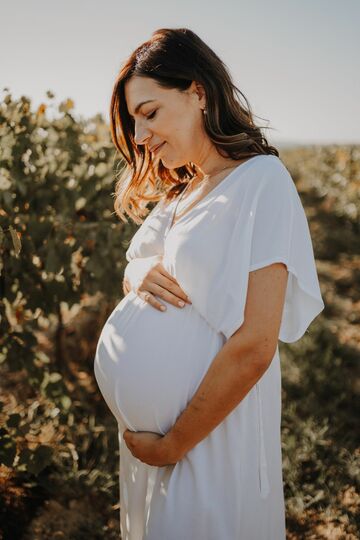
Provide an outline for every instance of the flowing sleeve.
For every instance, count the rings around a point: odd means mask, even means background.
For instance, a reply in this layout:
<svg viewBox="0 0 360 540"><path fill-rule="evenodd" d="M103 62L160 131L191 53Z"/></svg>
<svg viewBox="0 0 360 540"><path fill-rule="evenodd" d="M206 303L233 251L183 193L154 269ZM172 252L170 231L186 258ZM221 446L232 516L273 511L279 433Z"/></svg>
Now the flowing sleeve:
<svg viewBox="0 0 360 540"><path fill-rule="evenodd" d="M269 265L276 262L284 262L289 272L283 312L279 334L279 341L290 343L299 340L315 317L324 309L316 268L311 237L305 212L291 175L281 161L277 160L262 177L249 210L246 221L239 219L232 235L231 250L227 267L228 276L226 293L227 299L219 328L227 339L243 324L249 272Z"/></svg>

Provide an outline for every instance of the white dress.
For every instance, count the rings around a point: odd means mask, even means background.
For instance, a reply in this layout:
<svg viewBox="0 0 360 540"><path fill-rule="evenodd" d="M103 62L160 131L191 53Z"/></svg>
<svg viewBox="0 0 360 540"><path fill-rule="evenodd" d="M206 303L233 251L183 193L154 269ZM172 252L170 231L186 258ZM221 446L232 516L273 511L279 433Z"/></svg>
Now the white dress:
<svg viewBox="0 0 360 540"><path fill-rule="evenodd" d="M131 455L122 437L123 430L148 431L164 434L171 428L196 391L214 358L226 341L243 324L249 272L276 262L285 262L289 271L285 302L279 337L281 341L289 343L301 338L311 322L324 308L317 275L311 239L305 213L293 180L280 159L272 155L258 155L241 164L169 229L176 201L166 205L161 201L155 206L134 235L127 251L127 276L131 281L131 264L148 257L159 257L167 271L174 276L193 304L180 308L167 303L167 311L160 312L131 291L114 309L103 328L98 342L94 365L96 379L103 396L119 424L120 464L120 519L122 540L285 540L285 524L280 427L281 423L281 373L278 347L268 369L240 403L210 434L192 449L177 464L164 467L149 466Z"/></svg>

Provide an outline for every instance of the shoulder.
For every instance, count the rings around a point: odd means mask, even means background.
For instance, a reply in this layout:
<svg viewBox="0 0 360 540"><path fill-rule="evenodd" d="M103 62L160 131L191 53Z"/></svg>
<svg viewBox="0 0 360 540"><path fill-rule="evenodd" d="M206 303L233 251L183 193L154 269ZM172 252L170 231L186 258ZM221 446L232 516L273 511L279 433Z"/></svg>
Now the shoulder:
<svg viewBox="0 0 360 540"><path fill-rule="evenodd" d="M272 154L267 154L263 155L260 155L259 158L255 164L256 171L261 171L264 175L269 177L273 175L278 176L278 175L286 177L290 175L289 171L280 157Z"/></svg>
<svg viewBox="0 0 360 540"><path fill-rule="evenodd" d="M244 168L240 165L238 172L239 177L249 178L249 182L257 182L261 183L262 180L271 179L282 178L287 180L292 179L289 171L283 162L278 156L271 154L259 154L254 157L247 160Z"/></svg>
<svg viewBox="0 0 360 540"><path fill-rule="evenodd" d="M278 191L286 191L288 192L296 190L295 184L291 174L281 159L278 156L266 154L268 155L261 155L259 160L253 166L251 178L249 182L256 191L260 190L264 190L269 192L273 191L274 195Z"/></svg>
<svg viewBox="0 0 360 540"><path fill-rule="evenodd" d="M293 206L298 197L296 186L290 173L281 159L275 155L261 154L247 169L243 171L232 185L231 190L231 200L237 209L239 206L247 211L250 207L254 212L276 211L283 206L289 207Z"/></svg>

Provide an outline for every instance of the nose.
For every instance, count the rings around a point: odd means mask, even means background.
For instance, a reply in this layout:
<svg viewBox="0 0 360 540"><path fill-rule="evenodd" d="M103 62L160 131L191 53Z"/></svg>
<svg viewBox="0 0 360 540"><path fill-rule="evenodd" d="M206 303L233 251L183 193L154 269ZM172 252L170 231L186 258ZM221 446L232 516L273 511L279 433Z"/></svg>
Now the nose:
<svg viewBox="0 0 360 540"><path fill-rule="evenodd" d="M140 127L135 126L134 136L134 140L136 144L144 145L146 142L151 136L151 134L148 129Z"/></svg>

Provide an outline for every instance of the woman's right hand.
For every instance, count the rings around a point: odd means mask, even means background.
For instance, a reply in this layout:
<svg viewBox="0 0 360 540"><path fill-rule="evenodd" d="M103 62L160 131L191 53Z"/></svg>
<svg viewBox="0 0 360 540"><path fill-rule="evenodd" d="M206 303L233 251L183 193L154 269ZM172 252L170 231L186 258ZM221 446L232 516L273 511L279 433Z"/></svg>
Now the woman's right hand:
<svg viewBox="0 0 360 540"><path fill-rule="evenodd" d="M190 299L181 288L175 278L167 272L162 263L162 255L156 255L148 257L132 259L125 268L124 277L124 282L128 289L134 290L137 295L154 307L159 310L163 310L166 306L158 300L158 297L177 307L184 307L177 304L181 301L191 304Z"/></svg>

